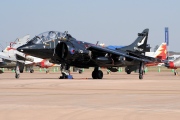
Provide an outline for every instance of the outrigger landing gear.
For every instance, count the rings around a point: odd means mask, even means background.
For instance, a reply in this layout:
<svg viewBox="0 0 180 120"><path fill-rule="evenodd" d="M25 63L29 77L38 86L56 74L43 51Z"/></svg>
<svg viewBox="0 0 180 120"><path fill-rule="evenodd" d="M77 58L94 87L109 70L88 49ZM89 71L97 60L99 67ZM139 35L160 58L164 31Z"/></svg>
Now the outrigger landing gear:
<svg viewBox="0 0 180 120"><path fill-rule="evenodd" d="M139 71L139 79L143 79L144 69L144 63L142 62L140 62Z"/></svg>
<svg viewBox="0 0 180 120"><path fill-rule="evenodd" d="M62 65L62 63L60 68L62 76L59 77L59 79L73 79L72 75L70 75L70 69L69 71L70 67L71 66L66 65Z"/></svg>
<svg viewBox="0 0 180 120"><path fill-rule="evenodd" d="M175 76L178 75L178 71L175 69L174 70L174 74Z"/></svg>
<svg viewBox="0 0 180 120"><path fill-rule="evenodd" d="M19 63L20 62L16 62L15 74L15 78L18 79L20 76Z"/></svg>
<svg viewBox="0 0 180 120"><path fill-rule="evenodd" d="M103 73L100 69L99 71L99 67L95 67L93 72L92 73L92 78L95 79L102 79L103 77Z"/></svg>

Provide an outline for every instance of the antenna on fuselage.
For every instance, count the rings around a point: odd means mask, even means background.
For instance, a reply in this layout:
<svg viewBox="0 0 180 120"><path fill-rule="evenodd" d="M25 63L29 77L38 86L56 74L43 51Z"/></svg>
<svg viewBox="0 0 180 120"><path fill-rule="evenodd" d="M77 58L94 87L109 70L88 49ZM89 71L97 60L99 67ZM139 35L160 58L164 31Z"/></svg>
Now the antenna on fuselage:
<svg viewBox="0 0 180 120"><path fill-rule="evenodd" d="M99 41L97 41L96 45L98 45Z"/></svg>

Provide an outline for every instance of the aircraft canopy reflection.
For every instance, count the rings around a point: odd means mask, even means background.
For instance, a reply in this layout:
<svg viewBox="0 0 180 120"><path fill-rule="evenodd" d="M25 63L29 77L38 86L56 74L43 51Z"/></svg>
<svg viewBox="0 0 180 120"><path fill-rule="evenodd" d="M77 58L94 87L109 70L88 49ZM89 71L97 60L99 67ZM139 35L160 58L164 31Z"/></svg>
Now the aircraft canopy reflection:
<svg viewBox="0 0 180 120"><path fill-rule="evenodd" d="M53 31L46 31L48 32L44 32L36 36L27 43L28 44L42 44L46 42L60 38L64 38L66 34L66 32L62 33L63 32Z"/></svg>

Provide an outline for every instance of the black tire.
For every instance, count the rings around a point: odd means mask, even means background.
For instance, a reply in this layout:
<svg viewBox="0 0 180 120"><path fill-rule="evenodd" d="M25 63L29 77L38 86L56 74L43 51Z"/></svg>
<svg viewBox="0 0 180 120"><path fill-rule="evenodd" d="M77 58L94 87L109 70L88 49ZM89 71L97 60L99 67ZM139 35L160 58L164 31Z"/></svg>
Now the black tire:
<svg viewBox="0 0 180 120"><path fill-rule="evenodd" d="M60 76L59 79L64 79L64 77L62 76Z"/></svg>
<svg viewBox="0 0 180 120"><path fill-rule="evenodd" d="M34 70L30 70L30 73L34 73Z"/></svg>
<svg viewBox="0 0 180 120"><path fill-rule="evenodd" d="M81 73L83 72L80 68L79 73L79 74L83 74Z"/></svg>
<svg viewBox="0 0 180 120"><path fill-rule="evenodd" d="M46 74L49 73L49 70L46 70Z"/></svg>
<svg viewBox="0 0 180 120"><path fill-rule="evenodd" d="M62 77L61 75L59 79L67 79L67 74L66 76L63 72Z"/></svg>
<svg viewBox="0 0 180 120"><path fill-rule="evenodd" d="M92 73L92 77L93 79L97 79L96 71L93 71Z"/></svg>
<svg viewBox="0 0 180 120"><path fill-rule="evenodd" d="M129 68L127 67L126 66L125 71L127 74L131 74L131 72Z"/></svg>
<svg viewBox="0 0 180 120"><path fill-rule="evenodd" d="M174 72L175 77L177 74L178 76L178 72Z"/></svg>
<svg viewBox="0 0 180 120"><path fill-rule="evenodd" d="M139 78L140 80L143 79L143 74L139 74Z"/></svg>
<svg viewBox="0 0 180 120"><path fill-rule="evenodd" d="M126 71L127 74L131 74L131 71L129 70Z"/></svg>
<svg viewBox="0 0 180 120"><path fill-rule="evenodd" d="M20 69L20 73L23 73L23 70Z"/></svg>
<svg viewBox="0 0 180 120"><path fill-rule="evenodd" d="M20 76L20 74L15 74L15 78L18 79Z"/></svg>
<svg viewBox="0 0 180 120"><path fill-rule="evenodd" d="M98 79L102 79L103 77L103 72L100 70L98 70L96 74L97 78Z"/></svg>

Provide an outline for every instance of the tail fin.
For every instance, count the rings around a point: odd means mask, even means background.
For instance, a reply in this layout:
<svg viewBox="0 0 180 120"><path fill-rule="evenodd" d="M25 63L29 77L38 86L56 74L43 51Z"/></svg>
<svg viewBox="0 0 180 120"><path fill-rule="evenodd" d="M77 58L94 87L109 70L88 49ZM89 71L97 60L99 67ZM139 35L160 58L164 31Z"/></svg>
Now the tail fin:
<svg viewBox="0 0 180 120"><path fill-rule="evenodd" d="M126 51L131 51L139 53L145 53L146 49L148 36L149 30L150 29L146 29L141 32L143 33L138 33L138 36L136 40L131 44L127 46L126 46L119 49Z"/></svg>
<svg viewBox="0 0 180 120"><path fill-rule="evenodd" d="M28 34L29 35L25 35L25 36L21 38L17 38L13 43L13 45L12 43L10 47L15 48L15 49L25 44L25 42L26 44L29 39L30 39L30 35Z"/></svg>
<svg viewBox="0 0 180 120"><path fill-rule="evenodd" d="M2 51L5 52L9 52L11 50L16 50L17 47L18 49L18 47L23 45L29 40L30 36L31 35L27 35L21 38L16 39L15 41L10 43L10 46L8 46Z"/></svg>
<svg viewBox="0 0 180 120"><path fill-rule="evenodd" d="M155 54L155 58L160 58L158 59L165 60L167 57L167 44L166 43L162 43L156 51Z"/></svg>

